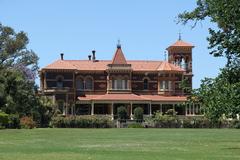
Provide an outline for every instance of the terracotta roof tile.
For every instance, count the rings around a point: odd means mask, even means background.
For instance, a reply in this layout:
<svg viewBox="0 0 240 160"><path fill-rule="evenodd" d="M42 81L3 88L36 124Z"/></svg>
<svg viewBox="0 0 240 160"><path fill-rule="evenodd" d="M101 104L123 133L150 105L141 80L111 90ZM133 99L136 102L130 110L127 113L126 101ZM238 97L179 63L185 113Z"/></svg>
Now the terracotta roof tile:
<svg viewBox="0 0 240 160"><path fill-rule="evenodd" d="M121 47L118 47L116 51L112 60L112 64L127 64L127 62L123 53Z"/></svg>
<svg viewBox="0 0 240 160"><path fill-rule="evenodd" d="M172 64L165 61L163 61L159 66L157 70L160 71L167 71L171 72L172 71L183 72L185 71L181 68Z"/></svg>
<svg viewBox="0 0 240 160"><path fill-rule="evenodd" d="M174 44L173 43L170 47L172 46L173 47L195 47L193 45L187 42L180 40L176 41Z"/></svg>
<svg viewBox="0 0 240 160"><path fill-rule="evenodd" d="M173 44L168 47L167 50L172 49L170 48L183 47L193 48L195 47L191 44L187 42L180 40L177 41Z"/></svg>
<svg viewBox="0 0 240 160"><path fill-rule="evenodd" d="M67 61L63 60L58 60L50 64L43 68L50 69L66 69L73 70L77 69L77 67Z"/></svg>
<svg viewBox="0 0 240 160"><path fill-rule="evenodd" d="M150 99L151 101L155 101L168 102L183 102L187 101L187 97L185 96L169 96L153 95L141 95L145 97L143 98Z"/></svg>
<svg viewBox="0 0 240 160"><path fill-rule="evenodd" d="M86 95L83 97L79 97L77 98L81 101L92 101L90 100L99 101L134 101L151 101L168 102L183 102L187 100L187 97L183 96L170 96L152 95L145 95L127 94L106 94L102 95Z"/></svg>
<svg viewBox="0 0 240 160"><path fill-rule="evenodd" d="M99 60L94 62L89 60L58 60L47 66L42 69L75 69L81 71L103 71L107 69L107 65L112 63L111 62L110 60ZM133 71L158 71L163 70L178 71L182 71L182 69L174 65L167 62L159 61L153 61L135 60L130 60L126 62L129 64L131 64Z"/></svg>

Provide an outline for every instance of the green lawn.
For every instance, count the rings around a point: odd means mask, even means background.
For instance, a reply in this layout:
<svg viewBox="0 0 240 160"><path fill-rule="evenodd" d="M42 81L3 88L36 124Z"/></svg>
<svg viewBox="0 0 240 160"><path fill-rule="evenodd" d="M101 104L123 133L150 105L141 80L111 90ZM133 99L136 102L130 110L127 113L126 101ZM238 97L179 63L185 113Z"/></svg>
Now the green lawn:
<svg viewBox="0 0 240 160"><path fill-rule="evenodd" d="M26 130L22 129L20 130L0 130L0 160L70 160L74 159L91 160L154 160L158 159L167 160L194 160L198 159L213 160L240 160L240 130L232 129L38 129Z"/></svg>

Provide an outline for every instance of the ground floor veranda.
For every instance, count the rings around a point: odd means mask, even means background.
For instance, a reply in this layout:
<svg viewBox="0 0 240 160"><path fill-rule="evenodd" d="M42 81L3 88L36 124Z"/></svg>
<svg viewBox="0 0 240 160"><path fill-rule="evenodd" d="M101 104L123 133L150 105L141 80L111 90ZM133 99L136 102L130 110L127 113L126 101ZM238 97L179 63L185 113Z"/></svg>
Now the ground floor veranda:
<svg viewBox="0 0 240 160"><path fill-rule="evenodd" d="M172 96L150 95L139 95L131 93L132 94L114 94L92 95L85 95L77 97L77 99L74 104L70 104L67 100L65 103L61 103L62 106L59 107L61 111L64 115L109 115L113 119L117 118L117 109L122 106L127 109L127 114L129 119L133 119L134 115L134 109L138 107L142 108L145 116L151 116L158 111L164 114L170 109L174 109L177 113L177 115L186 116L191 116L200 115L200 105L198 104L189 103L186 96Z"/></svg>
<svg viewBox="0 0 240 160"><path fill-rule="evenodd" d="M149 102L145 102L123 101L93 101L89 102L81 101L77 101L75 105L71 106L66 106L63 112L66 115L108 115L112 117L112 119L118 118L117 117L117 108L122 106L126 108L127 110L127 114L129 119L133 119L134 115L134 109L138 107L142 108L145 116L152 116L155 112L159 111L160 112L165 113L170 109L174 109L177 113L177 115L187 116L191 116L200 115L200 106L197 104L191 104L184 102L153 102L155 103Z"/></svg>

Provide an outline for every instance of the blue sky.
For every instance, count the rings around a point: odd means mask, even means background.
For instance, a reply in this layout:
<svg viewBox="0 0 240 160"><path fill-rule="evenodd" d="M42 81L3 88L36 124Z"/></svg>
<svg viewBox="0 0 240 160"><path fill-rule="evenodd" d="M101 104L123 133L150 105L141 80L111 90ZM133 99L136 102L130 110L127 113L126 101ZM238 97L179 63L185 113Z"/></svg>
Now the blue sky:
<svg viewBox="0 0 240 160"><path fill-rule="evenodd" d="M0 22L4 25L10 26L17 31L23 30L27 33L30 40L28 47L36 52L40 58L39 64L41 68L60 58L59 54L63 51L65 59L87 59L88 54L94 49L96 50L97 59L111 59L116 49L117 40L121 39L122 48L125 55L128 60L138 59L141 60L164 60L164 52L166 48L177 40L179 31L181 30L183 40L191 43L195 45L193 52L193 70L194 74L193 83L194 88L199 87L201 79L205 77L214 77L219 73L219 68L223 67L226 62L224 58L215 58L209 54L208 45L206 38L208 35L208 27L216 27L208 21L199 24L196 28L192 29L190 24L184 26L180 24L176 24L176 16L180 13L186 10L192 10L196 5L194 0L190 1L170 0L166 1L154 0L68 0L43 0L39 1L27 0L0 0Z"/></svg>

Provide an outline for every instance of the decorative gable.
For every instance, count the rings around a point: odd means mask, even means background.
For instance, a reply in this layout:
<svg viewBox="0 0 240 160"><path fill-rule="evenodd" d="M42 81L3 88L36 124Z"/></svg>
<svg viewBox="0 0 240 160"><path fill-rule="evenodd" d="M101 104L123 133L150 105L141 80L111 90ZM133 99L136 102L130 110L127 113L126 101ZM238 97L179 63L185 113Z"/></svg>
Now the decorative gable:
<svg viewBox="0 0 240 160"><path fill-rule="evenodd" d="M114 56L112 60L112 64L127 64L127 62L121 48L121 46L118 46Z"/></svg>

